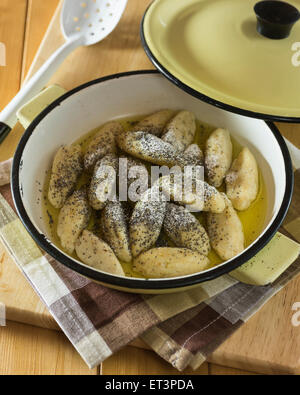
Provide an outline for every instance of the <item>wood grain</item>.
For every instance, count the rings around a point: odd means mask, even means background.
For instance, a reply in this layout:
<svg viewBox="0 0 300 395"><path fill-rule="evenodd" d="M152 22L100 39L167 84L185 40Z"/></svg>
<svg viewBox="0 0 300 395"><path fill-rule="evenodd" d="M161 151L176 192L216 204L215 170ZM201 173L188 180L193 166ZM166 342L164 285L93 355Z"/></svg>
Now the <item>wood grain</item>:
<svg viewBox="0 0 300 395"><path fill-rule="evenodd" d="M0 23L0 41L5 43L7 47L7 67L1 68L0 77L0 82L3 92L8 94L2 95L0 99L0 108L3 108L12 97L18 92L20 85L24 82L24 78L35 55L36 51L40 44L54 12L60 0L27 0L18 0L13 8L8 1L2 2L1 5L5 11L0 14L2 19L5 15L4 23ZM21 125L17 124L13 129L11 133L1 145L0 154L0 161L10 158L14 153L17 144L24 131Z"/></svg>
<svg viewBox="0 0 300 395"><path fill-rule="evenodd" d="M15 36L16 44L9 43L10 48L13 49L15 44L19 51L18 55L20 59L18 63L8 63L7 69L11 78L14 76L17 83L11 85L15 87L11 94L17 93L21 80L21 70L27 68L32 61L34 56L34 52L40 44L50 21L53 15L55 8L58 4L60 0L49 0L50 8L46 7L44 0L28 0L28 8L26 2L22 1L23 8L22 19L19 15L18 24L20 29L19 36L15 24L13 23L12 8L8 2L2 3L3 11L0 15L8 15L4 23L0 25L0 29L6 32L14 32L11 36ZM29 323L33 325L54 329L59 329L55 321L38 296L21 273L0 241L0 301L6 305L8 319L18 322ZM5 160L11 157L24 130L18 123L9 136L0 147L0 161ZM0 105L2 105L3 95L0 98ZM17 13L20 13L22 7L19 7ZM26 20L26 34L24 31L25 25ZM22 58L23 47L25 52ZM0 74L0 81L1 83L2 74ZM0 41L3 40L1 34ZM18 44L22 41L22 46ZM32 34L28 34L29 30Z"/></svg>
<svg viewBox="0 0 300 395"><path fill-rule="evenodd" d="M299 148L300 148L300 125L298 124L277 123L276 123L277 126L282 134L290 141Z"/></svg>
<svg viewBox="0 0 300 395"><path fill-rule="evenodd" d="M38 326L43 328L56 329L58 330L59 328L55 321L32 287L29 284L17 267L2 244L0 244L0 302L6 305L6 315L9 320Z"/></svg>
<svg viewBox="0 0 300 395"><path fill-rule="evenodd" d="M244 370L236 369L231 368L223 366L211 364L209 364L208 369L208 374L211 375L255 375L258 373L249 372Z"/></svg>
<svg viewBox="0 0 300 395"><path fill-rule="evenodd" d="M284 374L300 374L300 328L293 326L291 320L294 313L291 308L295 302L300 301L300 279L298 277L279 293L275 296L239 330L235 333L225 343L221 345L209 359L209 361L222 365L269 374L279 373Z"/></svg>
<svg viewBox="0 0 300 395"><path fill-rule="evenodd" d="M37 6L37 0L28 0L32 2L32 4L29 8L30 16L28 13L28 27L35 31L35 25L39 24L38 20L33 16L37 14L39 19L42 13L42 19L45 23L42 30L42 34L39 35L39 39L37 42L32 35L28 34L26 37L25 47L27 52L24 54L23 65L23 79L24 83L40 68L47 59L60 45L64 43L64 39L60 27L60 19L59 19L61 7L61 0L50 0L56 5L49 23L47 23L49 18L49 11L47 7L41 8ZM33 55L35 50L36 50L34 58L30 57Z"/></svg>
<svg viewBox="0 0 300 395"><path fill-rule="evenodd" d="M292 306L295 302L300 301L300 280L295 280L275 297L258 313L254 317L221 346L211 357L211 361L233 367L267 373L299 373L299 366L300 342L299 329L291 326ZM69 56L51 81L58 83L68 89L94 78L117 72L138 69L153 68L140 45L139 32L139 23L144 10L151 0L129 0L128 6L119 26L107 39L93 47L81 48ZM0 257L2 256L2 271L0 275L0 299L5 298L9 317L12 313L14 319L30 322L40 326L54 326L54 321L36 296L26 281L0 247ZM159 370L161 374L170 374L170 366L162 361L152 352L130 348L113 356L103 364L103 372L124 372L155 371ZM63 40L59 31L58 14L51 25L29 72L30 76L56 48ZM39 4L42 0L31 0L28 9L27 28L34 32L39 30L38 25L41 21L40 30L45 29L49 19L47 7ZM23 76L28 68L32 55L38 46L38 42L43 35L39 32L36 36L29 34L27 29L25 47L26 56L23 61ZM292 142L300 147L300 125L294 125L278 124L280 129ZM210 370L213 375L221 371L219 367ZM2 145L0 151L0 158L6 156ZM140 341L135 344L139 347L145 347ZM131 354L136 356L128 363ZM51 11L55 0L51 0ZM17 132L21 135L22 129Z"/></svg>
<svg viewBox="0 0 300 395"><path fill-rule="evenodd" d="M128 346L111 357L106 360L102 365L101 374L104 375L116 374L125 375L180 375L184 374L189 375L208 375L208 364L204 363L200 368L194 371L190 368L186 369L182 374L180 372L162 359L157 357L157 355L153 352L140 349Z"/></svg>
<svg viewBox="0 0 300 395"><path fill-rule="evenodd" d="M152 0L132 0L128 2L127 7L121 21L114 31L106 38L102 42L90 47L82 47L72 53L66 60L52 79L51 81L63 86L68 90L78 85L99 77L115 73L140 69L148 69L153 67L143 50L140 41L139 28L143 13ZM80 67L73 67L74 63L78 64L80 58Z"/></svg>
<svg viewBox="0 0 300 395"><path fill-rule="evenodd" d="M68 374L73 375L98 375L98 368L90 370L89 369L73 347L62 333L55 331L37 328L22 324L8 322L8 327L0 327L0 353L1 357L0 364L0 375L17 375L21 374L28 375L38 375L42 374L49 375L64 375Z"/></svg>
<svg viewBox="0 0 300 395"><path fill-rule="evenodd" d="M27 73L39 47L55 11L59 3L59 0L28 0L28 8L26 20L26 27L23 56L22 67L21 80L23 81Z"/></svg>
<svg viewBox="0 0 300 395"><path fill-rule="evenodd" d="M11 5L11 0L1 0L0 9L0 40L6 47L6 66L4 67L0 66L0 84L1 88L0 107L1 111L9 101L16 94L19 89L21 77L21 67L24 42L26 13L27 11L27 1L23 0L14 0L14 6Z"/></svg>
<svg viewBox="0 0 300 395"><path fill-rule="evenodd" d="M15 0L12 7L12 2L9 0L2 0L0 6L0 42L6 45L6 66L4 67L0 66L0 84L1 88L0 105L0 112L4 107L10 101L19 90L21 79L22 55L23 53L26 21L27 5L27 0ZM17 134L11 133L1 146L0 153L0 161L5 160L11 157L15 150L16 145L19 139L20 134L20 128L17 128Z"/></svg>

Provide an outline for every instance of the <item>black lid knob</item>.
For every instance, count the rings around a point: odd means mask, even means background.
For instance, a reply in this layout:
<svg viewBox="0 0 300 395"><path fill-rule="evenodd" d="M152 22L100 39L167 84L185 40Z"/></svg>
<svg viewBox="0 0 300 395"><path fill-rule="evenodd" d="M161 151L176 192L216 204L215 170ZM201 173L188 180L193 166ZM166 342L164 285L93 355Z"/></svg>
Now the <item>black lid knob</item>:
<svg viewBox="0 0 300 395"><path fill-rule="evenodd" d="M294 24L299 20L300 14L297 8L285 2L276 0L266 0L258 2L254 7L254 10L256 14L257 18L257 31L264 36L273 39L282 39L288 37Z"/></svg>

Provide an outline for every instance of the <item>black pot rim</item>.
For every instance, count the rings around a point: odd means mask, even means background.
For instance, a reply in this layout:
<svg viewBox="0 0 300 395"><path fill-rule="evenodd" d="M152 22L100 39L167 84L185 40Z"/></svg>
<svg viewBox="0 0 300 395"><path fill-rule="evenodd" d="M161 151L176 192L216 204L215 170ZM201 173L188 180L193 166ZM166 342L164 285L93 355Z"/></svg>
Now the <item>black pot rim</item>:
<svg viewBox="0 0 300 395"><path fill-rule="evenodd" d="M152 63L160 73L164 75L171 82L184 91L197 98L205 102L220 108L236 114L242 115L253 118L260 119L267 121L277 122L294 123L300 123L300 117L292 117L261 113L230 105L212 98L192 88L184 83L176 77L167 69L162 65L154 55L148 46L144 32L144 24L147 13L151 6L156 0L153 1L146 10L143 16L140 27L140 35L142 44L146 54Z"/></svg>
<svg viewBox="0 0 300 395"><path fill-rule="evenodd" d="M286 176L286 185L284 197L281 206L277 215L268 229L254 244L239 256L228 261L224 264L215 267L206 272L190 275L184 278L164 279L151 280L122 277L118 277L110 274L102 273L85 266L79 265L75 260L59 251L55 246L48 242L45 236L39 232L30 219L22 202L21 187L19 176L19 170L22 163L22 156L26 145L30 137L39 123L53 110L65 100L74 94L92 85L95 85L107 81L132 76L139 75L160 74L155 70L140 70L116 74L93 80L83 84L73 89L57 99L35 118L24 133L17 147L13 160L12 169L11 186L14 203L18 214L23 224L29 233L41 248L59 262L78 273L91 279L102 283L133 290L165 290L169 289L193 286L204 281L208 281L227 273L248 261L269 242L280 226L285 217L290 204L293 190L293 169L291 160L288 149L284 140L276 126L272 123L266 122L277 141L281 150L284 159Z"/></svg>

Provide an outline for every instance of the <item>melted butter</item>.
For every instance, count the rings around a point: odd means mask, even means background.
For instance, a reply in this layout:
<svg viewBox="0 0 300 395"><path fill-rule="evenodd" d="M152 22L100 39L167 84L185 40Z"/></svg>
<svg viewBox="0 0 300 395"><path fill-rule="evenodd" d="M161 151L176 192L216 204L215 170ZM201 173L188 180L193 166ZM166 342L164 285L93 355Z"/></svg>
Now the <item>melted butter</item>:
<svg viewBox="0 0 300 395"><path fill-rule="evenodd" d="M245 247L249 246L261 233L264 227L267 209L267 193L265 183L259 170L259 191L256 199L248 209L242 212L237 212L242 223L245 237ZM48 234L53 243L63 250L56 232L58 220L59 209L55 209L48 201L47 196L50 178L50 170L46 177L43 190L43 214L45 221ZM204 151L205 143L211 132L217 128L199 121L197 121L197 128L195 141ZM80 144L84 152L95 134L98 132L101 127L97 127L74 142L74 144ZM99 215L94 210L87 228L99 234ZM118 120L122 125L125 130L129 130L137 122L143 118L143 116L133 117L129 119ZM121 262L123 268L126 276L133 277L144 278L138 273L133 271L131 263L127 263ZM223 262L221 258L212 250L208 256L211 268ZM233 159L235 159L241 150L242 146L231 136L233 147ZM84 173L78 180L77 189L89 182L88 176ZM201 224L205 226L205 214L199 212L196 216L199 220ZM76 252L69 255L78 260ZM225 192L224 184L219 190Z"/></svg>
<svg viewBox="0 0 300 395"><path fill-rule="evenodd" d="M236 211L242 223L245 239L245 247L248 247L261 233L264 228L267 210L267 192L265 183L260 170L259 171L259 190L255 200L247 210L243 211ZM207 140L209 136L216 128L201 122L197 121L197 131L195 141L204 152L206 140ZM208 256L211 262L210 267L216 266L224 261L212 250ZM231 139L233 147L233 160L237 157L243 147L231 136ZM201 213L195 215L205 227L205 214ZM218 190L222 192L226 192L224 183Z"/></svg>

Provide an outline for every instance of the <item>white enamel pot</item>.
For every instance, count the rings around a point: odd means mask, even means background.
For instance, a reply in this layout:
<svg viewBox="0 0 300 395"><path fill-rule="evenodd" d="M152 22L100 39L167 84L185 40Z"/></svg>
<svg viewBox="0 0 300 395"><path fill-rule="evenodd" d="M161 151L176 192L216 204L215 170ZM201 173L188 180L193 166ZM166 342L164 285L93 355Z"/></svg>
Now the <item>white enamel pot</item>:
<svg viewBox="0 0 300 395"><path fill-rule="evenodd" d="M285 142L276 127L271 123L228 112L201 101L176 87L155 71L138 71L115 75L95 80L80 86L67 93L46 108L31 124L25 132L19 144L14 158L12 176L12 189L15 205L23 224L40 247L60 262L78 273L104 285L131 292L150 293L161 293L181 291L195 286L229 272L246 262L267 244L281 224L288 210L293 190L293 171L290 157ZM51 242L43 219L41 202L42 198L41 185L44 184L46 171L50 168L54 155L60 145L72 143L84 134L109 120L154 112L163 108L192 110L198 119L213 125L229 129L236 140L251 149L257 160L267 187L268 208L264 229L258 238L239 255L211 269L191 275L167 279L144 279L120 277L108 274L94 269L69 256Z"/></svg>

